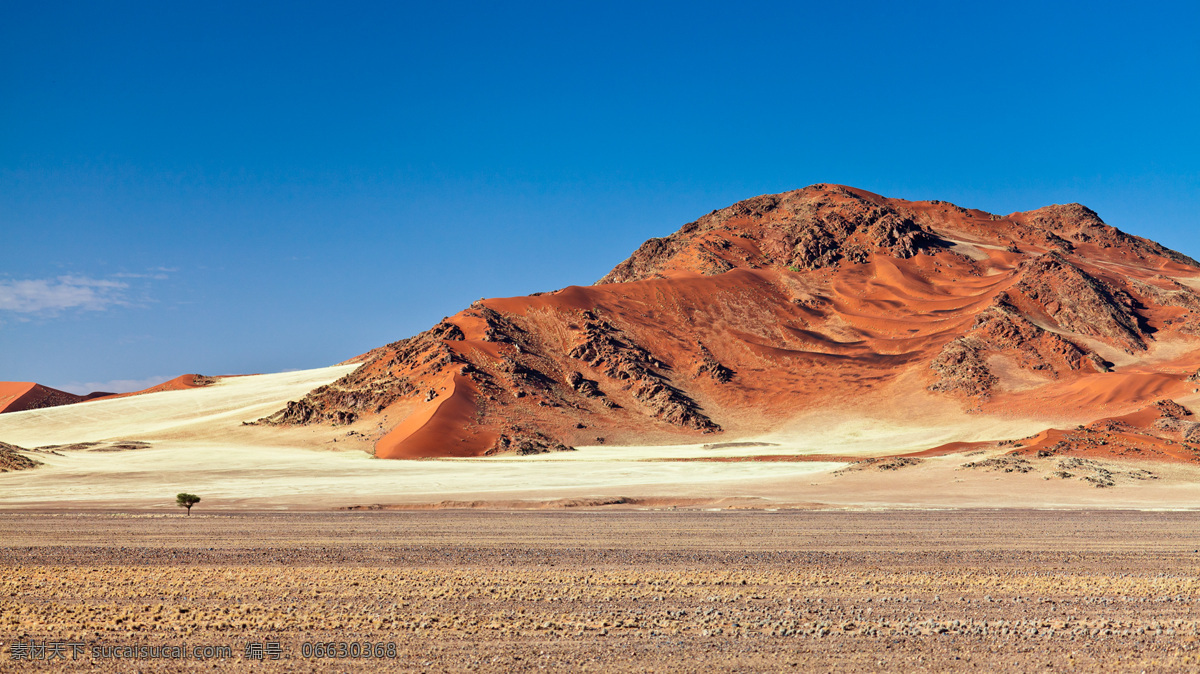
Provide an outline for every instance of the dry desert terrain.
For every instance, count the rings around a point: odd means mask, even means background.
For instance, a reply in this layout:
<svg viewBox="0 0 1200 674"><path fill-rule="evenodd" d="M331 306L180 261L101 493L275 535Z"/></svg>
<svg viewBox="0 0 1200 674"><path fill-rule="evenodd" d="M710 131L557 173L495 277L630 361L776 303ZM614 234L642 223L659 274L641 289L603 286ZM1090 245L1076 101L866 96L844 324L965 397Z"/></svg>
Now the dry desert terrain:
<svg viewBox="0 0 1200 674"><path fill-rule="evenodd" d="M656 510L623 506L568 511L494 511L468 510L301 513L152 514L8 512L0 515L0 595L1 671L205 671L248 668L247 644L278 644L280 659L252 663L263 671L772 671L1194 671L1198 665L1195 603L1200 596L1200 515L1188 512L984 510L853 512ZM77 661L12 661L12 642L85 644ZM189 650L183 659L118 660L93 657L91 647L181 646ZM304 657L306 643L371 643L383 658ZM228 654L201 660L191 655L196 646L229 647Z"/></svg>

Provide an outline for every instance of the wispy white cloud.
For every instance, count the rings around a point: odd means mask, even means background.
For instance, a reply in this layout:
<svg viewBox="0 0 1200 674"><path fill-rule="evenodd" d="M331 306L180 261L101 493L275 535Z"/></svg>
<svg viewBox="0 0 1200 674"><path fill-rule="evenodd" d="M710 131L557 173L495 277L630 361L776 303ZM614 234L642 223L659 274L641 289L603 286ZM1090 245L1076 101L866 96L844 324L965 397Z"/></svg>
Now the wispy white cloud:
<svg viewBox="0 0 1200 674"><path fill-rule="evenodd" d="M155 376L142 379L126 379L112 380L105 382L73 382L57 387L62 390L79 395L100 391L115 393L123 393L137 391L157 385L169 380L169 377Z"/></svg>
<svg viewBox="0 0 1200 674"><path fill-rule="evenodd" d="M111 275L114 278L153 279L160 280L168 279L170 277L165 273L160 272L150 273L129 273L123 272Z"/></svg>
<svg viewBox="0 0 1200 674"><path fill-rule="evenodd" d="M125 292L129 287L126 282L109 279L96 279L84 276L67 275L51 279L14 280L0 280L0 310L18 313L54 313L69 309L78 309L96 311L127 304Z"/></svg>
<svg viewBox="0 0 1200 674"><path fill-rule="evenodd" d="M11 312L19 315L14 319L20 322L28 321L19 314L54 315L65 310L101 311L114 306L136 306L150 301L142 280L164 280L170 278L167 274L179 271L175 268L159 266L147 269L144 273L124 272L110 274L103 278L94 278L86 275L68 274L54 278L15 280L0 278L0 312Z"/></svg>

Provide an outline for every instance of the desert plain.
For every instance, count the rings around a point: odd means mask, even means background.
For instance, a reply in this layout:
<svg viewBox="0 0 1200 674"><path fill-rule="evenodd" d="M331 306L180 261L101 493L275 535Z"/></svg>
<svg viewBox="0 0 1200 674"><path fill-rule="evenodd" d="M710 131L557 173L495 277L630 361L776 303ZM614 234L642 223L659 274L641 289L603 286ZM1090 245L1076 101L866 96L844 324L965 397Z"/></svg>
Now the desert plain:
<svg viewBox="0 0 1200 674"><path fill-rule="evenodd" d="M0 661L2 671L204 671L254 668L269 671L1035 671L1193 671L1197 665L1198 514L1187 512L998 510L822 511L721 511L626 509L613 510L499 511L464 510L303 513L4 513L0 626L9 640L88 644L87 654L76 661ZM228 646L227 655L156 660L94 659L91 646ZM313 644L381 644L381 658L313 657ZM252 659L245 648L251 644L277 644L279 659Z"/></svg>
<svg viewBox="0 0 1200 674"><path fill-rule="evenodd" d="M1032 429L1037 420L1001 428L935 429L827 423L823 433L742 443L626 448L596 447L524 457L390 461L373 458L341 429L262 429L240 423L340 373L344 368L229 378L201 390L162 392L0 416L0 433L19 442L48 447L29 453L44 465L0 475L0 630L4 642L0 671L203 671L256 668L271 671L1031 671L1187 671L1197 667L1195 601L1200 594L1197 469L1182 463L1095 460L1064 479L1061 457L1011 459L1004 448L963 450L910 462L869 459L936 443ZM78 659L14 661L11 644L81 644ZM183 646L183 658L118 659L123 648ZM189 515L173 504L173 494L187 489L204 497ZM347 657L315 656L327 643ZM1111 486L1081 479L1105 473ZM277 646L257 660L256 644Z"/></svg>

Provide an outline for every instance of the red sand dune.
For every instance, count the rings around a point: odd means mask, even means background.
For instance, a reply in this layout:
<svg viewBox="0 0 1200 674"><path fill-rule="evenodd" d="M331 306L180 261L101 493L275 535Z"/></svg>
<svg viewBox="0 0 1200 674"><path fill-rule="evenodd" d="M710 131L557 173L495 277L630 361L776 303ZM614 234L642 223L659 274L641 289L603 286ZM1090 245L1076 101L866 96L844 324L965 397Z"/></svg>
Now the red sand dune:
<svg viewBox="0 0 1200 674"><path fill-rule="evenodd" d="M198 388L212 384L217 378L196 374L184 374L162 383L139 391L116 394L89 394L96 397L89 399L113 399L164 391L172 391Z"/></svg>
<svg viewBox="0 0 1200 674"><path fill-rule="evenodd" d="M1200 368L1200 266L1185 256L1109 226L1077 203L1000 216L937 201L911 202L835 185L817 185L788 193L758 197L709 214L664 238L650 240L596 284L522 297L481 300L422 334L375 349L352 360L362 368L264 420L265 424L366 422L381 428L375 453L390 458L539 452L575 445L696 442L715 433L731 439L769 432L810 410L856 409L868 395L949 401L974 414L1096 418L1129 413L1155 400L1193 391L1189 377Z"/></svg>
<svg viewBox="0 0 1200 674"><path fill-rule="evenodd" d="M1117 458L1200 463L1200 419L1191 410L1165 398L1133 413L1101 419L1074 429L1050 429L1032 438L1012 453L1087 458Z"/></svg>
<svg viewBox="0 0 1200 674"><path fill-rule="evenodd" d="M215 378L194 374L185 374L163 383L140 391L118 394L106 392L95 392L80 396L30 382L0 382L0 413L38 409L96 400L119 398L162 391L181 390L205 386L214 382Z"/></svg>
<svg viewBox="0 0 1200 674"><path fill-rule="evenodd" d="M462 430L472 427L472 418L477 411L474 399L478 393L471 380L461 375L452 375L446 382L435 401L407 418L376 443L376 455L380 458L416 458L432 456L477 456L487 451L496 442L496 434L485 428L476 428L469 433ZM447 445L447 438L454 438L455 444Z"/></svg>
<svg viewBox="0 0 1200 674"><path fill-rule="evenodd" d="M0 413L30 410L75 403L81 401L84 397L55 389L31 382L0 382Z"/></svg>

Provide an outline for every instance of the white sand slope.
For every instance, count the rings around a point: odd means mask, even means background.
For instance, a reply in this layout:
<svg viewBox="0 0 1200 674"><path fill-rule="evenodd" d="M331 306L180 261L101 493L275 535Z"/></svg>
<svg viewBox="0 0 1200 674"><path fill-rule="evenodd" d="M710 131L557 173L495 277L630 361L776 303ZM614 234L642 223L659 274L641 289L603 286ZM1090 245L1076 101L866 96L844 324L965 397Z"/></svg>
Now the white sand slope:
<svg viewBox="0 0 1200 674"><path fill-rule="evenodd" d="M755 464L609 462L590 464L585 469L570 463L518 460L378 460L358 451L336 452L284 447L246 447L181 443L170 447L114 453L64 452L62 456L39 456L47 465L28 471L0 475L0 507L77 507L84 505L130 508L171 508L174 495L182 490L202 495L204 508L261 508L318 509L371 503L434 503L446 500L513 500L637 495L731 497L760 490L756 484L781 479L796 480L840 465L827 463Z"/></svg>
<svg viewBox="0 0 1200 674"><path fill-rule="evenodd" d="M1055 467L1042 460L1036 473L1021 475L962 469L961 464L981 457L946 456L894 472L865 471L837 474L846 464L833 461L759 461L748 457L791 454L879 455L924 448L948 441L1004 437L1038 427L1033 421L949 423L939 415L934 423L899 424L879 418L806 417L788 431L759 439L772 445L707 449L700 445L665 447L598 447L535 457L394 461L374 459L361 441L347 450L347 428L314 427L289 429L244 425L355 369L353 365L297 372L229 378L209 387L0 415L0 440L27 447L116 440L149 441L150 448L115 452L80 449L33 455L45 464L38 469L0 474L0 508L104 508L174 510L173 495L183 490L202 495L203 509L321 509L370 504L427 504L448 501L514 502L631 497L659 502L731 499L771 507L795 506L840 508L1065 507L1189 508L1200 502L1200 470L1191 467L1146 465L1162 479L1120 481L1116 487L1100 490L1078 480L1043 480Z"/></svg>
<svg viewBox="0 0 1200 674"><path fill-rule="evenodd" d="M447 501L503 504L622 497L653 500L661 506L698 500L739 502L739 507L896 508L1094 508L1193 509L1200 501L1200 470L1193 467L1147 464L1113 465L1114 470L1151 469L1159 479L1143 480L1119 479L1117 486L1101 490L1079 480L1045 479L1054 462L1039 459L1035 473L1023 474L961 468L964 463L986 457L944 456L896 471L865 470L843 474L835 471L847 464L825 462L701 461L569 461L522 458L396 461L375 459L360 451L327 451L298 447L246 446L178 442L143 450L112 453L79 451L37 457L47 464L36 469L0 475L0 509L77 509L81 508L174 510L173 495L183 490L203 496L200 512L245 509L321 510L357 505L386 504L435 504Z"/></svg>
<svg viewBox="0 0 1200 674"><path fill-rule="evenodd" d="M149 441L151 448L116 452L75 450L33 455L45 464L37 469L0 475L0 507L170 507L172 495L185 490L203 495L206 507L323 508L378 502L434 502L447 499L490 500L604 496L633 492L683 496L700 493L715 497L736 496L761 480L796 479L843 465L835 463L760 464L668 463L639 461L662 452L633 452L622 461L609 453L594 455L586 468L550 457L423 461L381 461L360 450L331 451L333 439L346 431L324 427L289 429L241 425L243 421L258 419L353 370L357 364L296 372L228 378L208 387L0 415L0 440L27 447L114 440Z"/></svg>
<svg viewBox="0 0 1200 674"><path fill-rule="evenodd" d="M0 440L25 447L116 439L135 439L152 440L203 435L235 429L244 421L252 421L278 410L290 400L297 400L316 387L332 382L355 369L357 364L275 374L223 378L211 386L193 389L159 392L109 400L100 400L65 406L0 415Z"/></svg>

